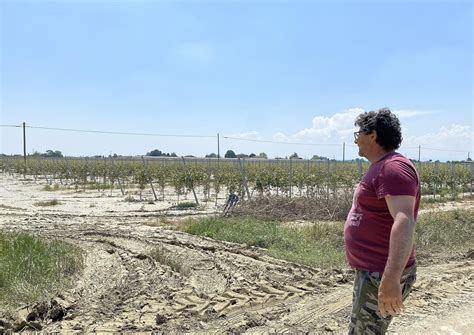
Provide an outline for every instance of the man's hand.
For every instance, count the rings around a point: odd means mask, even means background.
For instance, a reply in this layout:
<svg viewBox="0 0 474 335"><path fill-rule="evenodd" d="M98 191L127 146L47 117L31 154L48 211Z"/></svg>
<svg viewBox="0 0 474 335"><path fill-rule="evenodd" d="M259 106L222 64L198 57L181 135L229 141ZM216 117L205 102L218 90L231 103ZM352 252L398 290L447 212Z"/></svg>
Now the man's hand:
<svg viewBox="0 0 474 335"><path fill-rule="evenodd" d="M396 278L396 276L385 276L385 273L382 277L381 282L379 287L378 298L378 307L380 312L383 317L390 315L395 316L401 313L405 308L402 301L402 298L400 282L400 278Z"/></svg>

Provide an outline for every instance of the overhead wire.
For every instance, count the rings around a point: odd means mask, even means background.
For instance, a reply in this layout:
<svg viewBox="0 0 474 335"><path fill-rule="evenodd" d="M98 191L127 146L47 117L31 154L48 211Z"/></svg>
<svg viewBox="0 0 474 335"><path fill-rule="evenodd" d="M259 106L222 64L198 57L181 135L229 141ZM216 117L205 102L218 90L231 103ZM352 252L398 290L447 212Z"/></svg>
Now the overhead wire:
<svg viewBox="0 0 474 335"><path fill-rule="evenodd" d="M132 132L107 131L101 130L79 129L36 126L25 125L26 128L58 131L77 132L89 133L104 134L119 135L142 136L168 137L191 138L215 138L215 135L195 135L173 134L148 133ZM356 145L347 143L340 144L332 143L310 143L298 142L278 141L244 138L232 136L220 136L221 138L226 139L241 141L276 144L310 146L334 146L339 147L342 145L349 147L357 147ZM404 149L418 149L439 151L464 153L467 150L456 150L436 148L426 147L404 147ZM24 126L22 125L1 124L0 127L9 128L20 128Z"/></svg>
<svg viewBox="0 0 474 335"><path fill-rule="evenodd" d="M193 135L171 134L145 133L125 132L110 131L80 129L62 128L45 127L33 126L26 126L27 128L38 129L51 130L60 131L79 132L94 133L105 134L122 135L145 136L169 137L176 137L199 138L215 138L215 136L201 135Z"/></svg>
<svg viewBox="0 0 474 335"><path fill-rule="evenodd" d="M272 141L266 140L250 139L234 137L226 136L222 136L222 138L227 139L237 140L255 142L266 143L281 144L296 145L317 146L340 146L343 144L325 143L312 143L292 142Z"/></svg>

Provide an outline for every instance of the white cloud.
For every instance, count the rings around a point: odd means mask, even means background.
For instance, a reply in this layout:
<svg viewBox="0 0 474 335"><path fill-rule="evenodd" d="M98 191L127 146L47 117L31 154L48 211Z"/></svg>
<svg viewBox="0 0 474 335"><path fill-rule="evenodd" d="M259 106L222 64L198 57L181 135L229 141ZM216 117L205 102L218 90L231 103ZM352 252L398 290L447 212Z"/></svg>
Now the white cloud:
<svg viewBox="0 0 474 335"><path fill-rule="evenodd" d="M474 136L473 131L470 126L465 126L457 124L453 124L448 127L442 127L436 132L428 133L420 136L415 135L405 139L402 145L409 146L416 146L420 145L423 147L441 149L447 150L472 151L472 143Z"/></svg>
<svg viewBox="0 0 474 335"><path fill-rule="evenodd" d="M473 132L471 127L454 124L448 127L443 127L426 134L422 134L427 130L419 125L424 116L436 113L432 111L402 109L393 112L405 120L402 130L407 128L411 129L412 136L405 135L400 152L408 154L412 157L417 158L419 144L422 148L422 159L464 159L468 151L473 152ZM310 156L314 152L332 157L340 155L336 145L346 144L346 157L357 158L357 148L353 141L353 133L357 128L354 124L355 118L366 110L359 108L352 108L329 116L315 116L310 127L302 129L292 134L287 134L280 132L273 135L273 141L294 143L315 144L315 146L297 147L299 151ZM427 148L442 149L440 150L431 150ZM453 151L462 151L466 149L466 153Z"/></svg>
<svg viewBox="0 0 474 335"><path fill-rule="evenodd" d="M337 113L329 117L321 116L315 116L312 121L312 127L303 129L293 134L287 135L282 133L278 133L273 136L275 140L301 142L313 142L317 143L321 142L328 143L341 143L344 141L352 140L352 134L356 129L354 123L356 116L365 111L361 108L350 108L341 113Z"/></svg>
<svg viewBox="0 0 474 335"><path fill-rule="evenodd" d="M289 137L286 135L280 132L279 132L275 134L274 133L273 140L283 142L289 142Z"/></svg>
<svg viewBox="0 0 474 335"><path fill-rule="evenodd" d="M340 113L336 113L331 116L315 116L312 121L312 126L309 128L305 128L293 134L288 134L278 133L273 136L274 140L301 142L328 143L336 143L348 142L352 143L353 139L353 132L357 130L357 127L353 125L356 118L359 114L366 112L361 108L350 108ZM401 118L412 118L418 116L433 114L435 112L416 110L403 109L401 110L392 111Z"/></svg>
<svg viewBox="0 0 474 335"><path fill-rule="evenodd" d="M436 134L442 138L449 138L454 137L462 139L466 139L466 140L472 137L472 131L471 131L469 126L464 126L456 124L452 124L450 128L448 128L442 127L440 131Z"/></svg>
<svg viewBox="0 0 474 335"><path fill-rule="evenodd" d="M393 113L397 115L400 118L411 118L411 117L427 115L433 114L436 112L430 111L410 110L394 110Z"/></svg>

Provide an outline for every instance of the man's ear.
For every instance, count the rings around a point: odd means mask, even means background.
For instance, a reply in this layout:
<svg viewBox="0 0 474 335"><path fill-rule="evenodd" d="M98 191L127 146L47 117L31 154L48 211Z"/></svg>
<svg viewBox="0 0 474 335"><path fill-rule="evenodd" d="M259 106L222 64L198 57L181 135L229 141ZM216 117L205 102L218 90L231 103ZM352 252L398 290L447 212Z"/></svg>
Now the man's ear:
<svg viewBox="0 0 474 335"><path fill-rule="evenodd" d="M371 140L372 138L375 143L377 138L377 134L376 130L372 130L371 134L370 132Z"/></svg>

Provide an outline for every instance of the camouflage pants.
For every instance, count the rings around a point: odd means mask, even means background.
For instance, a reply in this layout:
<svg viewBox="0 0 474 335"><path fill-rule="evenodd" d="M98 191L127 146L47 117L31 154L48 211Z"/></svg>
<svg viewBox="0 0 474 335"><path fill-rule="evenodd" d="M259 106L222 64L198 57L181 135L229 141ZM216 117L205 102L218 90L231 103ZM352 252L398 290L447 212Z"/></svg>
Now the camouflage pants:
<svg viewBox="0 0 474 335"><path fill-rule="evenodd" d="M372 272L356 270L354 283L353 296L353 303L349 328L349 334L368 334L372 335L385 334L389 325L392 320L393 316L382 317L378 310L378 290L382 274L381 272ZM416 264L409 268L405 269L401 277L402 299L405 300L410 292L416 280Z"/></svg>

